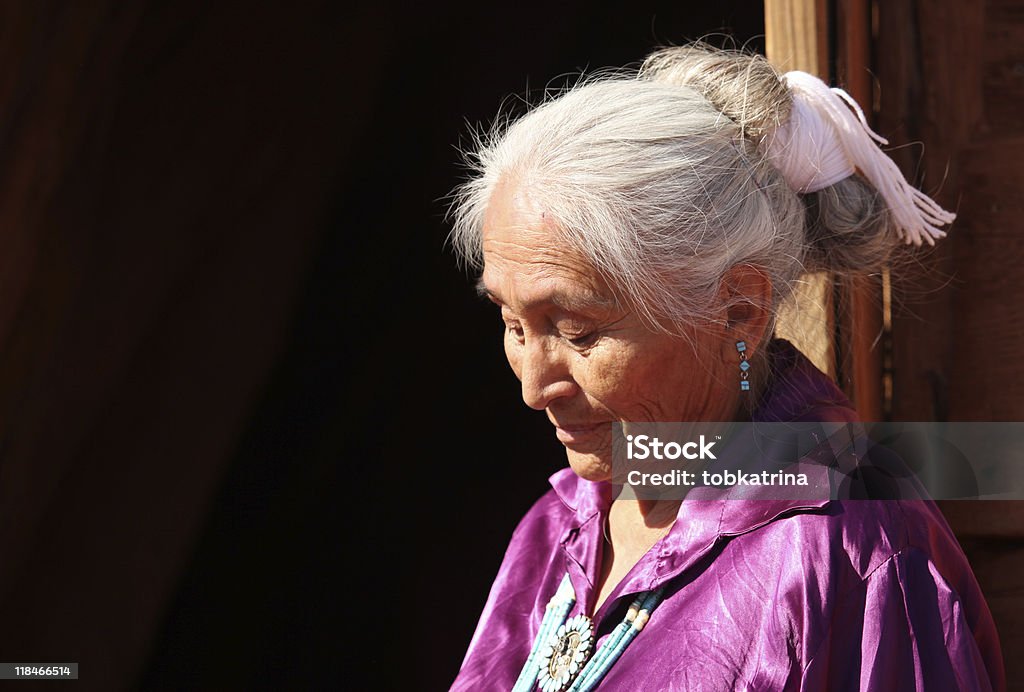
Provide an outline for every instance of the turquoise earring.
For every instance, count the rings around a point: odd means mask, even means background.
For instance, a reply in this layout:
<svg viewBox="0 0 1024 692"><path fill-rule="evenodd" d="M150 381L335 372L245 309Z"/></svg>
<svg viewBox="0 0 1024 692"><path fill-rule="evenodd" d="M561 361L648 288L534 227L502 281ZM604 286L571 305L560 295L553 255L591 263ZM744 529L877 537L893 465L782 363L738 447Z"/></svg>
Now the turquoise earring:
<svg viewBox="0 0 1024 692"><path fill-rule="evenodd" d="M744 341L737 341L736 347L740 357L740 368L741 372L740 389L743 391L750 391L750 382L748 378L748 372L751 367L746 355L746 345Z"/></svg>

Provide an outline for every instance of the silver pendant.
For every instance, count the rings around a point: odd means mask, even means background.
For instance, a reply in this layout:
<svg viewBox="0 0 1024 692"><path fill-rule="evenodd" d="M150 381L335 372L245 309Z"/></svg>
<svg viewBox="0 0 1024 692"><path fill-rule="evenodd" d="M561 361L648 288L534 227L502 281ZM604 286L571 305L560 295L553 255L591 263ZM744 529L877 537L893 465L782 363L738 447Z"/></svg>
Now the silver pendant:
<svg viewBox="0 0 1024 692"><path fill-rule="evenodd" d="M586 662L594 643L593 627L590 619L582 614L565 621L540 651L538 685L542 692L562 692L570 686Z"/></svg>

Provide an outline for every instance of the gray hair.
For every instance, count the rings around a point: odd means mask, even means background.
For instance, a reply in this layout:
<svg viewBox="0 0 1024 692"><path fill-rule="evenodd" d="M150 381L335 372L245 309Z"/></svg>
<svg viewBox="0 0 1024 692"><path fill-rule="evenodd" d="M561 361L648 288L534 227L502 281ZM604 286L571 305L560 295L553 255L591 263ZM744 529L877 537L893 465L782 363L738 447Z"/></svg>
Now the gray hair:
<svg viewBox="0 0 1024 692"><path fill-rule="evenodd" d="M823 270L850 274L882 266L898 241L881 198L868 182L855 175L819 192L798 196L759 150L760 140L788 118L792 100L778 73L762 57L697 45L664 49L651 55L636 74L614 73L586 79L547 100L517 120L497 124L467 156L472 176L455 192L451 240L459 255L472 266L481 267L483 219L489 199L500 180L528 189L533 201L551 217L565 242L593 264L626 303L657 330L701 322L723 306L717 300L722 277L733 265L750 264L765 272L773 287L773 317L805 273Z"/></svg>

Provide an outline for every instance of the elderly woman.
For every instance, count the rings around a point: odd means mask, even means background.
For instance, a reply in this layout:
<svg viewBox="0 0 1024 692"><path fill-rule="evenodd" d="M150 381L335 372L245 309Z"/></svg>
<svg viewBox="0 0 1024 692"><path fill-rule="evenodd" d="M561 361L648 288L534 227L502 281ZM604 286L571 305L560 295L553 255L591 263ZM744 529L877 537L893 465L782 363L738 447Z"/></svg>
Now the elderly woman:
<svg viewBox="0 0 1024 692"><path fill-rule="evenodd" d="M479 147L474 175L459 191L453 240L465 257L483 269L478 288L502 311L505 350L528 406L545 413L566 451L569 467L551 476L552 489L537 501L515 530L453 690L689 690L987 690L1005 687L996 629L970 568L941 513L927 500L846 500L747 495L745 499L613 499L612 466L616 426L663 421L856 421L845 395L792 345L772 336L780 307L807 271L848 273L879 267L897 242L933 242L953 217L909 185L880 150L850 97L801 72L780 75L760 57L684 46L652 54L636 76L619 74L585 81L498 131Z"/></svg>

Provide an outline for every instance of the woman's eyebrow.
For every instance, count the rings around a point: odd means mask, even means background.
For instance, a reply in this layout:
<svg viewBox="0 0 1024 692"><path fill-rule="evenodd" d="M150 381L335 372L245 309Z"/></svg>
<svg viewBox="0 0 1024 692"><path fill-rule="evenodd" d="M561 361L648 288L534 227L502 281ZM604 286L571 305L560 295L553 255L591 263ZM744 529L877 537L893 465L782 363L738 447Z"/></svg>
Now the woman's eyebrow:
<svg viewBox="0 0 1024 692"><path fill-rule="evenodd" d="M477 280L475 286L475 291L478 297L492 301L501 302L486 286L482 275Z"/></svg>
<svg viewBox="0 0 1024 692"><path fill-rule="evenodd" d="M527 302L524 307L528 309L542 303L551 303L564 310L571 312L576 312L590 308L610 309L616 307L616 302L612 299L592 291L585 289L579 292L569 293L562 291L555 291L545 297ZM497 294L486 287L482 275L476 282L476 292L478 296L502 304L506 303Z"/></svg>

